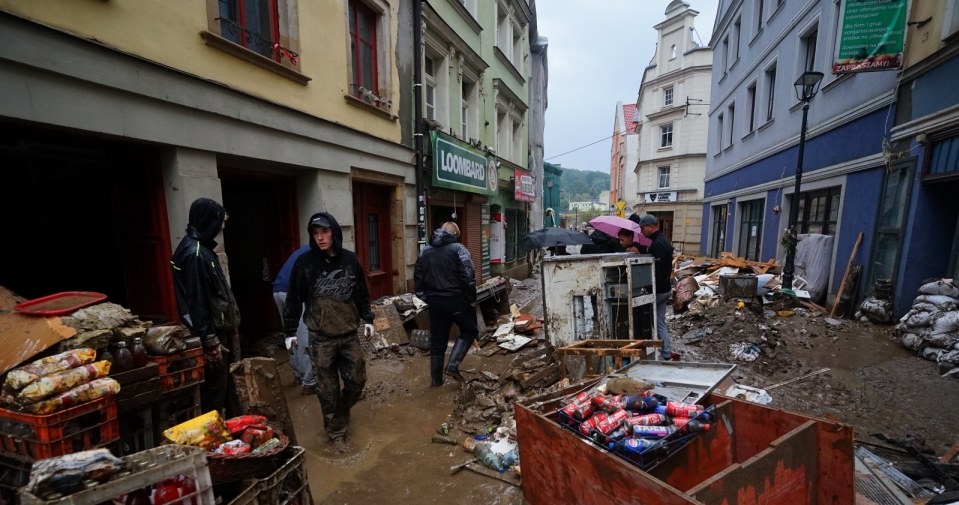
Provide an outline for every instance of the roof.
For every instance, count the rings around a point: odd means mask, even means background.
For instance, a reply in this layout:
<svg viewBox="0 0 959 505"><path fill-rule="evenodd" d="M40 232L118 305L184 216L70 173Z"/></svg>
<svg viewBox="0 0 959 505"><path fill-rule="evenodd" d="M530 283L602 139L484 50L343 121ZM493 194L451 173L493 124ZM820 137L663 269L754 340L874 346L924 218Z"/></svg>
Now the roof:
<svg viewBox="0 0 959 505"><path fill-rule="evenodd" d="M623 115L625 123L625 134L633 134L637 133L636 110L637 109L636 104L623 104Z"/></svg>

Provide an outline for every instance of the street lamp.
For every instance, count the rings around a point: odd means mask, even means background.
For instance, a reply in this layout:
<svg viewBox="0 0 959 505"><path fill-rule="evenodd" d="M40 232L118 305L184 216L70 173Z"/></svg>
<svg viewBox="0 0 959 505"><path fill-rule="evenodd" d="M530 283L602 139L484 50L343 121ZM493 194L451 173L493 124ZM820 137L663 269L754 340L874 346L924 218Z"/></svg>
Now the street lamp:
<svg viewBox="0 0 959 505"><path fill-rule="evenodd" d="M795 81L794 85L798 99L803 103L803 110L794 193L790 209L787 236L785 241L786 251L785 265L783 270L782 289L792 290L795 268L795 257L798 239L798 215L805 143L807 126L807 116L810 102L817 93L824 74L820 72L806 71Z"/></svg>

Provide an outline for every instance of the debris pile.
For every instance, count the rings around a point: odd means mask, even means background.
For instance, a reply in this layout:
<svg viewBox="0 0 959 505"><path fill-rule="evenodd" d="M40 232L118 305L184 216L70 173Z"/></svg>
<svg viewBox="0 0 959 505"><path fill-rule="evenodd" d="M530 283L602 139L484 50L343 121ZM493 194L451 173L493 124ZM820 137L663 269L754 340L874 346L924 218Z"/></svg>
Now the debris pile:
<svg viewBox="0 0 959 505"><path fill-rule="evenodd" d="M941 279L925 283L919 289L919 295L915 298L911 310L901 318L896 328L905 347L919 352L923 358L939 363L940 374L946 376L959 377L959 288L952 279Z"/></svg>

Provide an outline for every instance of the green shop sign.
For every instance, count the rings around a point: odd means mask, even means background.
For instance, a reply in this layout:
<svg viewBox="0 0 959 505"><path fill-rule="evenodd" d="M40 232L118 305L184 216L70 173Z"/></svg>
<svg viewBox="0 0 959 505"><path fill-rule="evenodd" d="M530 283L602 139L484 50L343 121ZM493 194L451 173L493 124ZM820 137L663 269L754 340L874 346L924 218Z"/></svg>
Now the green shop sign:
<svg viewBox="0 0 959 505"><path fill-rule="evenodd" d="M497 190L497 170L494 158L450 136L434 130L430 132L433 162L432 182L434 186L487 195L495 195Z"/></svg>

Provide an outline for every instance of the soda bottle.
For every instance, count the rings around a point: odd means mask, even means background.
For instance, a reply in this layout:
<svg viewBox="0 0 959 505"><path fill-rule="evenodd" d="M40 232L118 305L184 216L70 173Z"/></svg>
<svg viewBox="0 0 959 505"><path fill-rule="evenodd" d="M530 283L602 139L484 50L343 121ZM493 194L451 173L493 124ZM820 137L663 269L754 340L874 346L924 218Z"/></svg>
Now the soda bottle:
<svg viewBox="0 0 959 505"><path fill-rule="evenodd" d="M142 338L136 337L134 340L132 351L133 359L135 368L139 368L145 366L148 361L148 354L146 349L142 342Z"/></svg>
<svg viewBox="0 0 959 505"><path fill-rule="evenodd" d="M679 431L685 433L692 433L705 431L709 431L712 424L703 422L697 419L686 418L682 417L675 417L672 422L673 426L679 428Z"/></svg>
<svg viewBox="0 0 959 505"><path fill-rule="evenodd" d="M187 496L191 494L195 494L197 491L195 480L185 475L182 474L177 477L176 482L180 490L180 496ZM194 496L183 504L189 503L191 505L198 505L198 496Z"/></svg>
<svg viewBox="0 0 959 505"><path fill-rule="evenodd" d="M631 432L634 437L652 439L661 439L666 437L675 432L678 428L671 426L644 426L640 425L638 426L633 426Z"/></svg>
<svg viewBox="0 0 959 505"><path fill-rule="evenodd" d="M155 486L153 498L153 505L163 505L176 502L179 498L179 488L176 483L174 477L163 481Z"/></svg>
<svg viewBox="0 0 959 505"><path fill-rule="evenodd" d="M652 414L648 414L629 417L623 422L630 427L637 426L643 426L664 425L668 423L669 419L667 415L654 413Z"/></svg>
<svg viewBox="0 0 959 505"><path fill-rule="evenodd" d="M687 417L692 418L696 416L705 408L699 405L672 401L668 401L665 405L660 404L656 408L656 413L659 413L674 417Z"/></svg>
<svg viewBox="0 0 959 505"><path fill-rule="evenodd" d="M126 346L126 342L121 340L117 344L117 348L115 352L115 362L111 371L123 372L134 369L134 359L132 354Z"/></svg>
<svg viewBox="0 0 959 505"><path fill-rule="evenodd" d="M653 449L665 449L664 441L660 440L652 440L640 438L627 438L620 444L627 453L637 454L641 454Z"/></svg>
<svg viewBox="0 0 959 505"><path fill-rule="evenodd" d="M623 405L625 409L636 412L653 412L657 407L659 403L655 397L651 396L625 396L623 399Z"/></svg>

